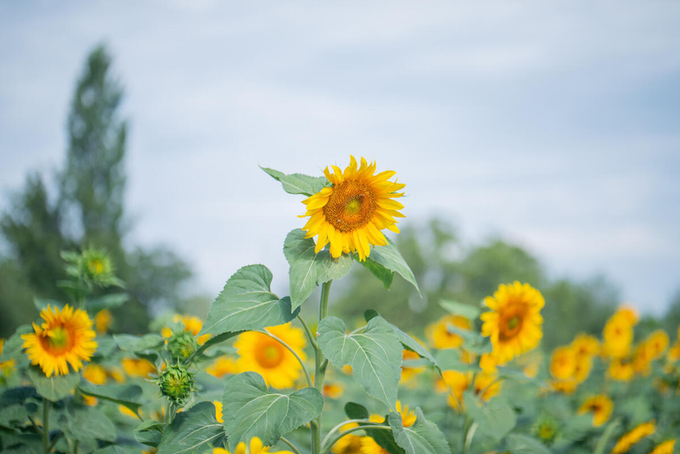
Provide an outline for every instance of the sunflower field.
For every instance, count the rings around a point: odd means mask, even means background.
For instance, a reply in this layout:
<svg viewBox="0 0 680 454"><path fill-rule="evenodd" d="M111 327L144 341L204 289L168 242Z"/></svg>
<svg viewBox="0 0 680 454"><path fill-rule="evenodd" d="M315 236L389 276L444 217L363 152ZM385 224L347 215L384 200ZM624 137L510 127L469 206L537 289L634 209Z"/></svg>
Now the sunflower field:
<svg viewBox="0 0 680 454"><path fill-rule="evenodd" d="M109 334L113 309L127 302L126 284L116 276L116 267L107 251L93 246L78 252L61 252L68 278L54 283L64 291L64 301L35 299L41 318L0 343L0 450L5 453L312 454L441 454L523 453L672 454L680 433L680 333L658 330L643 338L634 336L639 314L623 304L607 322L600 336L578 334L570 343L549 351L542 350L543 324L542 309L549 304L539 289L522 282L498 282L497 290L476 305L439 301L447 315L416 333L402 331L397 321L366 306L363 320L342 320L329 311L333 282L344 278L353 266L362 266L385 286L384 299L394 279L403 279L419 291L413 272L384 230L398 234L404 184L396 181L394 170L378 171L376 164L352 157L346 169L330 166L318 177L263 168L288 193L303 198L305 220L283 240L283 252L289 265L287 296L271 292L272 272L262 264L245 265L229 277L204 320L181 313L154 321L145 335ZM312 318L301 315L303 304L319 315ZM319 303L310 298L319 286Z"/></svg>

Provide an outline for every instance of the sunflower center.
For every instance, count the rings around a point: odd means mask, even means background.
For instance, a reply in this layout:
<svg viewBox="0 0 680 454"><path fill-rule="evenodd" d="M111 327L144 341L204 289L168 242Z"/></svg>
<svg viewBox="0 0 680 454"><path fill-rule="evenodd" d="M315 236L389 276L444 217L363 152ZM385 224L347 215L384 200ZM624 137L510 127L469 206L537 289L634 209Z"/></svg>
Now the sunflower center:
<svg viewBox="0 0 680 454"><path fill-rule="evenodd" d="M335 186L327 204L324 206L323 211L327 221L337 229L343 232L349 232L364 226L370 221L377 206L373 193L368 185L362 182L354 180L347 180Z"/></svg>
<svg viewBox="0 0 680 454"><path fill-rule="evenodd" d="M70 347L72 340L72 336L68 329L62 326L58 326L52 328L47 331L47 337L42 338L44 348L53 353L62 353Z"/></svg>
<svg viewBox="0 0 680 454"><path fill-rule="evenodd" d="M90 272L94 275L98 275L102 273L104 268L102 261L98 259L93 259L88 262L88 267Z"/></svg>
<svg viewBox="0 0 680 454"><path fill-rule="evenodd" d="M262 367L269 368L273 368L279 365L283 361L284 357L283 347L276 343L268 343L257 350L256 357L258 362Z"/></svg>
<svg viewBox="0 0 680 454"><path fill-rule="evenodd" d="M502 318L500 326L499 338L504 341L511 339L517 335L520 331L522 327L523 315L518 308L513 310L501 317Z"/></svg>

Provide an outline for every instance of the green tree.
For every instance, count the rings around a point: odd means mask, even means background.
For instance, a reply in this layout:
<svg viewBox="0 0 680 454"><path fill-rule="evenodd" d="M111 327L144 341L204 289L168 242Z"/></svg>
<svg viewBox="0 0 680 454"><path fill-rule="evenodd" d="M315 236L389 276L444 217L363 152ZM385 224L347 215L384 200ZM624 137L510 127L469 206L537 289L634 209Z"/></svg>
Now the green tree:
<svg viewBox="0 0 680 454"><path fill-rule="evenodd" d="M116 267L116 273L126 284L132 300L113 312L118 331L143 332L149 322L148 308L176 307L182 302L182 285L191 275L188 265L172 251L162 247L125 249L123 241L129 229L124 207L126 138L127 123L118 116L123 93L120 83L111 75L111 59L104 46L98 46L88 55L84 69L77 83L68 118L68 146L64 170L58 174L58 193L52 199L41 175L29 175L24 190L13 197L12 204L0 219L0 229L9 246L10 256L0 263L5 271L2 280L13 279L13 285L4 286L0 294L0 310L3 314L0 336L6 336L18 325L36 317L33 305L26 302L27 294L63 300L66 295L54 284L65 276L60 251L91 246L107 248ZM15 310L19 300L23 310Z"/></svg>

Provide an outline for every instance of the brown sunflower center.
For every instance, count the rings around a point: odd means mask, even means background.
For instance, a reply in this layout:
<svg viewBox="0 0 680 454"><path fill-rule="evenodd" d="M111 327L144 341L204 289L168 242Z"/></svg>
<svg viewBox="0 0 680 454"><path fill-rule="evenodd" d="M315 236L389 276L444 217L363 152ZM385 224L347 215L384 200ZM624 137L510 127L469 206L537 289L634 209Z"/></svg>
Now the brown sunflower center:
<svg viewBox="0 0 680 454"><path fill-rule="evenodd" d="M323 209L324 214L328 222L335 228L343 232L349 232L364 226L370 221L377 206L374 195L368 185L362 182L354 180L348 180L334 186L333 192L329 198L328 202Z"/></svg>
<svg viewBox="0 0 680 454"><path fill-rule="evenodd" d="M51 328L47 332L47 336L41 338L41 343L46 350L52 353L61 353L69 349L73 341L72 333L64 326L59 326Z"/></svg>
<svg viewBox="0 0 680 454"><path fill-rule="evenodd" d="M273 368L279 365L283 361L284 355L283 347L279 344L275 342L271 343L267 342L258 349L256 355L257 362L264 368Z"/></svg>
<svg viewBox="0 0 680 454"><path fill-rule="evenodd" d="M506 341L513 338L521 331L523 319L523 315L520 308L510 308L505 314L501 315L499 338L503 341Z"/></svg>

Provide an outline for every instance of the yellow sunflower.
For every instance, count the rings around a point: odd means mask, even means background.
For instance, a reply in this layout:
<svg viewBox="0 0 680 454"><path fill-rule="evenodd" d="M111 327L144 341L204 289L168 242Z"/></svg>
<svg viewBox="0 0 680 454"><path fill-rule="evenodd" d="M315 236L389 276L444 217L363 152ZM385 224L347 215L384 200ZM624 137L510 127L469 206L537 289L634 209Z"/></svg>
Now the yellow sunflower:
<svg viewBox="0 0 680 454"><path fill-rule="evenodd" d="M3 380L11 375L14 369L15 364L15 360L11 359L11 360L0 362L0 384L2 384ZM0 356L3 350L5 340L0 338Z"/></svg>
<svg viewBox="0 0 680 454"><path fill-rule="evenodd" d="M331 448L331 452L335 454L357 454L361 453L361 437L350 433L339 439ZM358 423L350 423L343 425L340 429L341 433L353 428L358 427Z"/></svg>
<svg viewBox="0 0 680 454"><path fill-rule="evenodd" d="M113 318L111 313L108 309L104 309L100 311L95 315L95 325L97 333L101 335L106 334L112 323Z"/></svg>
<svg viewBox="0 0 680 454"><path fill-rule="evenodd" d="M654 450L649 454L673 454L674 452L674 448L676 440L675 439L671 439L661 443L654 448Z"/></svg>
<svg viewBox="0 0 680 454"><path fill-rule="evenodd" d="M40 317L45 321L39 326L33 322L34 333L27 334L20 336L24 341L23 346L33 365L39 365L48 378L54 374L59 375L67 375L69 371L69 363L77 373L83 366L83 361L89 361L97 348L96 335L92 327L92 322L85 311L66 305L63 309L47 307L41 311Z"/></svg>
<svg viewBox="0 0 680 454"><path fill-rule="evenodd" d="M612 454L621 454L627 452L631 446L639 441L643 438L655 433L656 428L654 419L649 422L641 424L622 436L618 441L612 451Z"/></svg>
<svg viewBox="0 0 680 454"><path fill-rule="evenodd" d="M591 412L593 413L593 427L599 427L609 420L613 410L613 403L609 397L603 394L588 397L579 410L579 414L583 414Z"/></svg>
<svg viewBox="0 0 680 454"><path fill-rule="evenodd" d="M570 345L575 352L578 357L591 357L599 354L600 350L600 345L598 340L594 336L583 333L579 333L574 339Z"/></svg>
<svg viewBox="0 0 680 454"><path fill-rule="evenodd" d="M366 436L360 438L361 444L361 454L389 454L389 452L380 446L373 438Z"/></svg>
<svg viewBox="0 0 680 454"><path fill-rule="evenodd" d="M106 383L107 379L107 373L105 369L101 366L96 364L90 364L84 368L83 374L83 378L92 383L98 385L102 385Z"/></svg>
<svg viewBox="0 0 680 454"><path fill-rule="evenodd" d="M214 407L215 405L216 415L216 419L219 423L223 423L223 407L222 402L218 401L213 401Z"/></svg>
<svg viewBox="0 0 680 454"><path fill-rule="evenodd" d="M603 355L615 358L622 358L629 355L633 339L633 326L629 321L628 317L615 315L606 322L603 332L603 338L604 342L603 351Z"/></svg>
<svg viewBox="0 0 680 454"><path fill-rule="evenodd" d="M660 329L655 331L648 336L646 342L649 348L649 353L652 360L656 359L662 356L668 347L670 340L668 335L665 331Z"/></svg>
<svg viewBox="0 0 680 454"><path fill-rule="evenodd" d="M555 349L551 355L550 372L553 377L562 380L572 377L576 369L577 363L577 359L576 352L568 346L563 346Z"/></svg>
<svg viewBox="0 0 680 454"><path fill-rule="evenodd" d="M355 158L350 155L350 165L343 171L336 166L332 166L333 172L327 167L323 172L333 186L324 188L304 201L307 211L302 217L311 217L303 228L307 232L306 237L311 238L318 235L315 251L316 254L329 243L332 257L337 258L343 253L357 252L361 261L370 255L371 245L383 246L389 244L381 231L386 228L398 234L395 217L405 217L398 211L405 207L394 199L401 197L404 193L397 193L406 185L388 181L397 172L385 171L375 175L376 163L369 164L363 157L359 168Z"/></svg>
<svg viewBox="0 0 680 454"><path fill-rule="evenodd" d="M406 386L413 387L416 385L415 377L426 369L425 367L410 367L402 365L401 372L401 384ZM402 355L403 361L415 360L419 360L420 356L416 353L408 349L404 349Z"/></svg>
<svg viewBox="0 0 680 454"><path fill-rule="evenodd" d="M652 370L651 367L651 363L653 358L652 354L653 354L651 345L647 341L643 341L638 344L635 348L633 352L632 361L633 367L636 373L640 375L646 376L650 374Z"/></svg>
<svg viewBox="0 0 680 454"><path fill-rule="evenodd" d="M505 364L515 357L536 347L542 337L542 331L541 326L543 319L540 312L546 302L540 292L529 285L516 282L512 284L501 284L493 297L485 297L484 304L492 310L484 313L479 317L483 320L482 331L482 336L490 336L493 349L493 355L499 365Z"/></svg>
<svg viewBox="0 0 680 454"><path fill-rule="evenodd" d="M126 374L131 377L150 378L151 374L155 373L157 372L155 366L149 361L145 359L125 358L121 360L121 364ZM119 381L118 379L115 380Z"/></svg>
<svg viewBox="0 0 680 454"><path fill-rule="evenodd" d="M667 354L667 358L669 362L675 362L679 360L680 360L680 341L676 341L673 345L669 350Z"/></svg>
<svg viewBox="0 0 680 454"><path fill-rule="evenodd" d="M467 330L471 330L471 324L469 320L463 317L454 315L445 315L436 322L428 326L426 330L426 334L435 349L443 349L456 348L462 345L463 341L462 337L454 333L449 331L449 325L460 329Z"/></svg>
<svg viewBox="0 0 680 454"><path fill-rule="evenodd" d="M632 363L629 358L621 359L615 358L611 362L608 369L608 373L611 378L615 380L622 381L630 381L634 377L635 371Z"/></svg>
<svg viewBox="0 0 680 454"><path fill-rule="evenodd" d="M213 365L206 368L207 373L214 376L218 378L221 378L227 375L237 374L237 370L236 361L232 357L225 355L216 359Z"/></svg>
<svg viewBox="0 0 680 454"><path fill-rule="evenodd" d="M255 332L246 332L239 335L234 345L240 356L236 363L237 368L239 372L253 371L261 375L269 386L276 388L288 388L293 387L295 380L300 376L301 366L293 354L277 341L261 333ZM287 324L266 328L270 333L283 341L295 350L302 360L306 360L304 349L306 342L302 330Z"/></svg>
<svg viewBox="0 0 680 454"><path fill-rule="evenodd" d="M264 447L262 441L257 437L253 437L250 442L248 449L245 442L240 442L235 449L234 454L263 454L267 453L276 454L294 454L289 451L281 451L271 452L269 447ZM221 448L213 448L213 454L232 454L227 449Z"/></svg>

